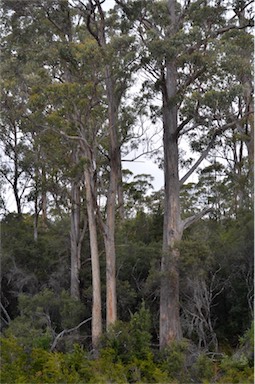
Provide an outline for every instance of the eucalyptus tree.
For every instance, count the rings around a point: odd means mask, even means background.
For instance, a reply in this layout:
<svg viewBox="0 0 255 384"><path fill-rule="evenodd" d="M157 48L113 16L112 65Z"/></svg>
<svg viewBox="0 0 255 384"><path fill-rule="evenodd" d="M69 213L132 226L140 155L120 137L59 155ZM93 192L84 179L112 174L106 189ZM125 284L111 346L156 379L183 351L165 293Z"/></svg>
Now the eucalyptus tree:
<svg viewBox="0 0 255 384"><path fill-rule="evenodd" d="M47 113L47 124L62 136L63 140L69 142L72 152L74 171L71 184L72 201L71 224L72 266L71 277L73 294L79 297L79 279L81 243L84 235L85 226L81 227L81 204L82 198L81 187L85 182L85 197L87 211L90 240L90 245L92 272L92 287L93 293L92 316L92 342L95 347L102 332L101 296L101 289L96 217L95 213L97 208L97 190L96 186L98 165L97 148L98 136L104 122L104 111L101 82L101 76L100 55L97 51L97 46L82 28L76 29L72 20L68 3L62 3L55 9L62 13L63 19L62 31L65 38L57 42L60 47L59 63L53 68L58 77L59 81L54 82L47 88L43 90L45 96L50 107ZM56 22L60 26L59 21L54 18L54 12L49 16L56 34L61 38L60 34L55 26ZM70 25L70 31L66 30L66 25Z"/></svg>
<svg viewBox="0 0 255 384"><path fill-rule="evenodd" d="M128 18L133 21L134 29L141 46L141 67L147 73L148 79L142 87L162 96L160 113L163 125L165 196L164 210L163 243L161 266L160 319L160 343L161 349L173 341L182 339L179 304L179 269L180 251L179 246L184 230L207 213L210 207L201 207L199 212L183 219L181 215L180 198L180 188L197 169L208 156L213 147L220 143L220 136L229 130L236 130L247 118L247 111L242 115L233 107L237 100L236 83L228 81L229 68L224 68L224 59L228 54L227 46L224 47L224 40L231 36L233 30L239 37L244 29L252 25L248 12L249 2L231 2L229 5L223 1L193 1L177 2L173 0L152 2L146 1L123 1L116 1ZM191 161L190 167L183 177L179 177L179 166L180 140L186 137L190 142L191 148L199 154L196 160ZM243 9L244 19L243 25L239 25L238 14Z"/></svg>
<svg viewBox="0 0 255 384"><path fill-rule="evenodd" d="M79 1L74 1L74 5L78 9L80 14L84 19L88 31L97 44L103 58L103 79L105 90L105 99L107 107L107 120L106 127L107 141L103 148L107 155L109 166L109 177L106 195L107 195L105 211L107 211L104 218L98 209L98 215L104 239L106 259L106 320L107 328L117 320L116 266L115 231L117 209L120 218L124 219L124 207L122 181L121 156L121 147L127 136L127 131L129 127L128 120L124 122L122 116L127 114L122 104L132 79L132 72L135 68L135 60L136 56L134 48L134 37L127 35L128 29L126 25L122 23L118 13L113 11L108 15L103 9L102 2L95 0L91 0L86 3Z"/></svg>
<svg viewBox="0 0 255 384"><path fill-rule="evenodd" d="M92 58L98 59L98 55L94 56L93 44L83 36L81 40L82 31L77 35L75 15L71 10L68 1L47 1L33 2L22 1L18 2L5 1L6 17L10 26L10 43L16 40L18 54L24 53L26 66L32 73L28 74L30 81L26 96L26 132L37 139L37 145L44 150L44 166L48 167L50 174L55 173L54 168L58 167L63 170L61 163L66 165L68 169L64 171L65 181L71 189L69 199L71 206L71 293L74 298L79 299L79 273L81 261L81 246L86 226L85 214L82 210L83 197L81 191L85 177L86 200L89 222L91 250L93 289L93 300L92 339L94 345L102 330L100 279L100 273L96 235L94 183L95 163L90 154L91 148L90 144L95 146L95 141L89 142L95 139L97 132L94 127L98 130L102 122L101 118L102 114L94 115L90 111L99 104L97 90L100 79L92 64ZM34 178L35 182L35 218L37 215L38 181L39 173L35 170ZM32 65L27 66L30 58ZM18 85L21 78L17 78ZM36 81L39 76L40 81Z"/></svg>

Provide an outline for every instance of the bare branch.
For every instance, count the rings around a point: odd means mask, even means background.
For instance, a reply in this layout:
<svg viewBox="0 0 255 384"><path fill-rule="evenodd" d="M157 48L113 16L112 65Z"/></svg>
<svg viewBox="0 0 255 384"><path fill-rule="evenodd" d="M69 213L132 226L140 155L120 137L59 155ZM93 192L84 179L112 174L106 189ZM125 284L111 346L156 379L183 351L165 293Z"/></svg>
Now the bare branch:
<svg viewBox="0 0 255 384"><path fill-rule="evenodd" d="M221 34L222 34L231 30L240 30L244 29L248 27L252 27L254 26L254 22L253 24L252 20L249 20L247 24L240 26L234 25L230 25L226 27L217 30L210 36L212 37L216 37Z"/></svg>
<svg viewBox="0 0 255 384"><path fill-rule="evenodd" d="M156 149L154 149L143 152L140 154L131 159L122 159L123 162L134 162L141 157L145 155L150 154L157 151L161 148L162 148L162 145L160 146Z"/></svg>
<svg viewBox="0 0 255 384"><path fill-rule="evenodd" d="M196 222L203 217L203 216L212 211L212 209L211 207L203 209L201 212L200 212L183 220L182 222L183 230L187 229L189 226Z"/></svg>
<svg viewBox="0 0 255 384"><path fill-rule="evenodd" d="M55 349L58 342L60 338L61 338L66 334L73 332L78 329L83 325L92 320L92 317L91 317L87 319L78 324L76 327L70 329L66 329L62 331L58 334L53 342L50 350L51 352Z"/></svg>
<svg viewBox="0 0 255 384"><path fill-rule="evenodd" d="M198 167L201 163L207 156L211 149L212 148L217 136L222 133L229 128L230 128L234 127L237 123L237 121L233 121L233 122L226 124L222 127L216 130L213 135L212 138L208 144L206 148L202 153L198 159L190 169L182 178L180 181L180 185L183 185L184 183Z"/></svg>
<svg viewBox="0 0 255 384"><path fill-rule="evenodd" d="M2 320L8 325L10 324L11 320L11 319L7 311L4 307L2 303L3 302L0 302L1 310L1 312L3 312L5 316L5 317L4 319L1 315Z"/></svg>

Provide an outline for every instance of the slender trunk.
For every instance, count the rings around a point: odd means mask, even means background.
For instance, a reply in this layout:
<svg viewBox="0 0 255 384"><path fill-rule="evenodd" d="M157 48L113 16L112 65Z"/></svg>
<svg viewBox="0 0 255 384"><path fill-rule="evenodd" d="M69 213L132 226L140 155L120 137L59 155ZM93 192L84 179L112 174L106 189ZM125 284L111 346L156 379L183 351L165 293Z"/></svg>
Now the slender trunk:
<svg viewBox="0 0 255 384"><path fill-rule="evenodd" d="M86 200L88 217L90 240L91 261L92 271L92 344L94 349L97 349L99 339L102 333L102 317L101 294L100 269L98 246L96 218L93 193L93 177L91 173L87 167L84 172L86 189Z"/></svg>
<svg viewBox="0 0 255 384"><path fill-rule="evenodd" d="M114 87L110 68L107 64L106 69L106 87L108 103L109 132L110 146L110 180L107 198L107 209L106 224L104 234L104 239L106 255L106 322L107 328L117 320L117 305L116 282L116 262L115 239L115 227L116 205L116 199L118 183L118 179L120 166L119 148L117 135L116 106L114 96Z"/></svg>
<svg viewBox="0 0 255 384"><path fill-rule="evenodd" d="M38 238L38 215L39 217L38 212L38 202L37 197L35 197L34 206L34 233L33 231L34 235L34 241L37 242Z"/></svg>
<svg viewBox="0 0 255 384"><path fill-rule="evenodd" d="M21 206L21 200L19 195L18 184L19 175L18 156L18 150L17 148L18 144L18 140L16 127L14 127L14 174L13 189L16 203L17 207L17 212L20 217L22 213Z"/></svg>
<svg viewBox="0 0 255 384"><path fill-rule="evenodd" d="M38 171L36 167L35 174L35 188L34 205L34 241L36 242L38 239L38 221L39 217L38 200Z"/></svg>
<svg viewBox="0 0 255 384"><path fill-rule="evenodd" d="M106 256L106 322L107 328L117 320L117 305L116 282L116 262L115 239L116 200L118 194L118 200L120 217L124 217L124 211L122 187L121 156L118 135L117 117L120 100L117 100L115 94L115 86L110 64L105 63L105 80L108 110L109 132L110 176L109 188L107 196L106 219L103 232ZM87 26L89 31L102 49L105 55L107 49L106 34L105 36L106 28L105 17L100 0L95 0L90 3L97 7L98 15L94 20L97 20L97 25L96 32L93 28L91 21L92 12L87 19ZM109 56L106 53L105 57ZM95 15L95 8L94 10L94 17Z"/></svg>
<svg viewBox="0 0 255 384"><path fill-rule="evenodd" d="M245 134L248 139L244 141L247 147L248 155L249 168L250 178L252 185L252 198L254 201L254 184L253 186L254 180L254 100L252 96L253 92L252 91L251 81L248 80L250 79L243 79L247 81L244 82L245 86L245 92L244 96L246 105L246 111L248 115L247 120L245 124L245 131L244 129Z"/></svg>
<svg viewBox="0 0 255 384"><path fill-rule="evenodd" d="M80 300L80 295L79 285L80 283L79 279L80 265L81 250L80 227L80 187L79 182L73 180L71 190L71 200L72 204L71 215L71 230L70 234L71 242L71 296L75 299Z"/></svg>
<svg viewBox="0 0 255 384"><path fill-rule="evenodd" d="M42 198L41 196L42 202L42 225L45 230L47 227L47 200L46 183L46 174L44 166L42 168L42 173L41 171L42 177Z"/></svg>

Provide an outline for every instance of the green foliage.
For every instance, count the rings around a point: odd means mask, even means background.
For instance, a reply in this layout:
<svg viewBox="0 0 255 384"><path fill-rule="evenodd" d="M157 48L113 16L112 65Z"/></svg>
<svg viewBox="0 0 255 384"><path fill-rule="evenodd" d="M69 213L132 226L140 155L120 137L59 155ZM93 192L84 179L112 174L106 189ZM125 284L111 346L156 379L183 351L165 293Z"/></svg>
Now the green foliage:
<svg viewBox="0 0 255 384"><path fill-rule="evenodd" d="M85 310L83 304L71 298L69 294L65 291L62 291L60 295L58 295L49 289L45 289L33 296L22 294L19 297L19 306L20 316L18 316L13 320L11 322L5 333L9 337L15 336L20 344L29 348L41 348L48 350L52 344L55 333L76 326L84 317Z"/></svg>
<svg viewBox="0 0 255 384"><path fill-rule="evenodd" d="M131 316L131 319L129 323L119 322L110 329L107 333L102 341L103 345L103 350L109 350L113 355L113 359L116 361L120 361L127 363L134 358L141 359L146 359L150 354L150 345L151 337L150 330L151 324L149 311L145 307L143 302L140 311Z"/></svg>
<svg viewBox="0 0 255 384"><path fill-rule="evenodd" d="M19 345L16 339L12 338L2 338L1 343L1 361L2 365L1 376L1 382L8 384L9 383L76 383L80 382L81 377L77 371L69 355L65 355L61 353L51 353L39 348L35 348L30 351ZM78 354L76 351L75 356L78 360ZM86 360L85 354L82 359ZM82 363L79 367L83 368Z"/></svg>
<svg viewBox="0 0 255 384"><path fill-rule="evenodd" d="M254 382L254 369L253 364L254 363L250 364L246 356L242 355L237 358L233 357L225 357L222 362L220 366L222 376L219 378L218 383L239 383L246 384Z"/></svg>
<svg viewBox="0 0 255 384"><path fill-rule="evenodd" d="M184 340L183 342L173 342L170 346L166 348L161 352L159 356L161 369L167 373L172 380L183 381L185 382L187 378L187 373L185 367L186 354L188 347L188 342Z"/></svg>
<svg viewBox="0 0 255 384"><path fill-rule="evenodd" d="M67 353L47 352L57 334L64 329L71 328L90 315L92 294L88 239L83 240L81 260L82 270L80 276L83 304L69 298L70 210L70 182L74 179L81 180L81 211L86 204L82 181L84 169L89 163L82 148L86 142L94 157L93 168L98 190L93 192L103 202L109 182L109 160L114 154L109 151L107 94L105 84L105 64L111 67L114 92L119 144L123 154L147 144L145 139L139 140L132 130L141 115L141 126L145 117L155 124L162 119L162 105L154 105L154 98L172 88L166 82L173 66L177 81L177 96L168 101L175 104L177 113L184 125L179 134L186 136L193 150L201 154L216 132L220 133L212 149L223 148L231 165L227 167L215 162L200 171L198 184L183 185L181 193L182 219L200 211L205 204L214 205L214 212L187 230L180 245L181 261L180 299L183 313L190 308L186 304L195 300L195 288L203 288L201 297L205 300L211 295L208 307L201 305L200 322L194 327L194 313L189 314L190 338L197 340L206 320L213 324L207 337L217 334L220 349L224 343L232 354L231 346L236 347L240 336L250 324L252 315L253 275L253 246L252 183L245 148L250 142L249 121L240 121L249 109L253 39L249 30L241 24L246 23L249 11L239 2L229 3L228 8L235 7L231 22L224 6L201 1L175 2L178 28L172 28L166 1L126 1L123 8L117 5L105 17L107 47L100 46L89 32L85 20L88 8L66 0L16 1L3 0L1 104L3 109L0 138L5 157L0 169L1 177L14 188L14 167L17 159L18 193L40 210L42 190L47 191L49 220L45 229L39 216L38 241L33 241L34 216L9 214L2 219L2 301L7 314L2 342L2 381L8 383L33 383L186 382L250 382L253 345L252 329L246 332L236 353L217 363L200 351L193 351L188 342L174 343L158 357L152 352L151 341L158 343L158 310L160 278L160 261L163 232L164 192L160 191L146 196L152 185L152 176L144 174L133 177L132 181L123 184L127 218L117 228L116 245L118 276L118 314L123 321L119 321L104 337L98 359L93 360L81 347L73 345L75 337L63 338L57 347ZM142 85L139 96L132 102L129 91L131 85L145 70L147 79ZM95 34L99 31L98 15L91 13L91 27ZM233 122L236 117L239 123L220 135L221 128L227 122ZM194 159L184 159L180 150L180 160L184 167L191 167ZM83 327L80 338L88 348L87 336ZM105 261L100 258L101 275L105 276ZM75 152L78 158L76 162L71 161ZM222 27L225 32L217 34ZM143 300L141 310L136 312ZM42 181L43 170L46 180Z"/></svg>
<svg viewBox="0 0 255 384"><path fill-rule="evenodd" d="M192 381L197 383L201 382L206 383L210 383L214 376L215 370L214 364L212 360L204 354L200 354L194 364L191 368L191 371Z"/></svg>
<svg viewBox="0 0 255 384"><path fill-rule="evenodd" d="M6 383L69 383L107 383L111 382L118 383L157 383L180 384L193 382L207 384L212 383L253 383L253 362L248 360L246 356L242 354L237 357L224 357L221 362L217 362L202 353L198 353L187 341L173 344L168 348L154 356L151 350L140 356L140 350L130 350L129 358L124 354L117 356L116 351L121 347L113 344L113 340L120 335L112 332L106 336L108 345L100 349L98 359L92 359L90 355L84 351L81 346L74 345L72 351L67 353L49 352L40 348L28 349L22 345L13 337L1 337L1 382ZM119 332L124 329L123 324L119 324L116 328ZM128 341L129 335L125 334L122 341ZM139 312L143 313L142 317L146 319L147 315L144 314L144 308ZM135 347L133 342L133 348L140 348L139 342ZM141 317L140 313L136 319ZM143 337L146 342L148 339ZM134 323L130 328L134 327Z"/></svg>

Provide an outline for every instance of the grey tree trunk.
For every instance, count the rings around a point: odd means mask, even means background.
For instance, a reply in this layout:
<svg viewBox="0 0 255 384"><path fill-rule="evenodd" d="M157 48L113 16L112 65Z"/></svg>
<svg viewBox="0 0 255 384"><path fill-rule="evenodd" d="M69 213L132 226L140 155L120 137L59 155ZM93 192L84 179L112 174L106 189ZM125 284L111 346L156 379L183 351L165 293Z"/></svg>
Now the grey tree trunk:
<svg viewBox="0 0 255 384"><path fill-rule="evenodd" d="M165 85L163 89L163 122L164 134L163 138L164 150L164 167L165 189L164 214L163 239L163 248L161 264L161 279L160 302L160 347L162 348L169 344L174 340L180 340L182 336L179 308L179 260L180 254L178 246L182 236L183 227L180 212L179 190L178 155L177 114L177 107L175 103L177 71L174 62L167 64L166 72Z"/></svg>
<svg viewBox="0 0 255 384"><path fill-rule="evenodd" d="M42 168L41 174L42 178L42 195L41 199L42 203L42 225L45 230L47 227L47 197L46 182L47 182L45 169L43 165Z"/></svg>
<svg viewBox="0 0 255 384"><path fill-rule="evenodd" d="M80 284L79 278L80 266L81 250L81 246L82 238L81 240L80 219L80 183L75 180L72 182L71 191L71 202L72 206L71 211L71 228L70 232L71 246L71 296L75 299L79 300L80 298L79 284Z"/></svg>
<svg viewBox="0 0 255 384"><path fill-rule="evenodd" d="M102 333L102 316L101 293L100 268L98 247L97 234L96 216L94 200L93 181L93 175L91 171L90 173L89 167L86 167L84 174L85 178L86 196L87 211L88 217L90 240L91 261L92 271L92 344L94 349L96 350L98 345L99 339Z"/></svg>
<svg viewBox="0 0 255 384"><path fill-rule="evenodd" d="M162 75L163 79L162 93L163 103L163 135L164 157L164 176L165 182L164 186L165 190L164 211L163 238L163 245L161 265L160 313L160 348L163 348L175 340L180 340L182 336L180 317L179 294L179 259L180 257L179 244L181 240L183 231L183 223L181 219L180 206L180 184L179 177L178 130L178 123L177 116L178 112L177 103L177 68L174 56L165 63L165 71ZM168 31L169 36L174 35L176 28L175 0L168 0L168 8L170 25Z"/></svg>
<svg viewBox="0 0 255 384"><path fill-rule="evenodd" d="M108 103L109 134L110 146L110 180L107 198L106 219L106 223L104 233L104 240L106 256L106 322L107 328L117 320L117 305L116 282L116 262L115 239L116 202L118 183L119 170L121 169L120 162L120 155L117 132L117 119L116 117L117 111L114 94L114 87L110 68L107 64L106 69L106 87Z"/></svg>
<svg viewBox="0 0 255 384"><path fill-rule="evenodd" d="M117 320L117 305L116 282L116 262L115 239L116 201L118 196L120 218L124 218L124 213L122 183L121 158L120 147L118 135L118 108L120 101L116 99L115 92L115 86L110 64L106 62L105 67L105 80L108 110L108 123L110 166L110 176L109 189L107 194L106 213L106 220L103 226L103 232L106 256L106 322L107 328ZM87 26L90 33L96 40L98 44L102 49L105 56L107 57L107 45L105 33L106 29L105 18L105 14L102 8L102 3L98 0L90 1L91 9L91 13L87 19ZM95 28L91 19L92 14L97 23L97 28ZM97 8L98 14L95 18L95 9Z"/></svg>

